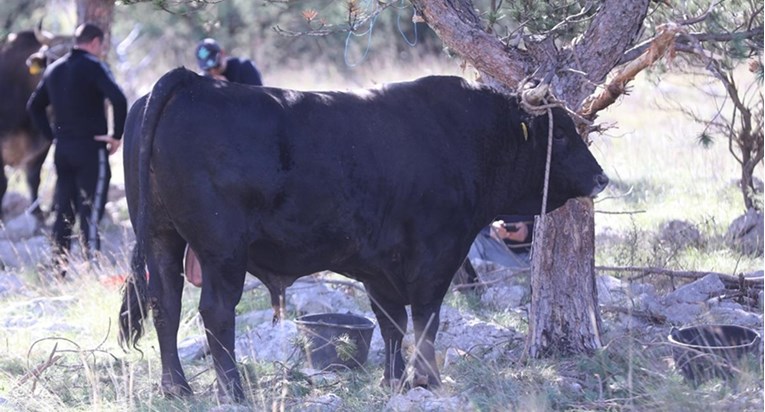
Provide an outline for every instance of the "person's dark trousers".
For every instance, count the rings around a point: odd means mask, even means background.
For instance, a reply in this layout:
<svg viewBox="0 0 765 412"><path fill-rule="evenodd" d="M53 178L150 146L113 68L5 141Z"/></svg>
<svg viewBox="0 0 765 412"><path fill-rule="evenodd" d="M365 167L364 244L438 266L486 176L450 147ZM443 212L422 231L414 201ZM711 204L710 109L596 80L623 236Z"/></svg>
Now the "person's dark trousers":
<svg viewBox="0 0 765 412"><path fill-rule="evenodd" d="M107 153L103 143L84 139L59 139L56 144L54 159L57 173L56 194L56 218L52 232L59 255L65 255L71 247L72 229L75 222L75 217L79 219L83 244L88 258L92 250L100 250L100 239L98 231L98 223L103 215L108 193L108 186L111 176Z"/></svg>

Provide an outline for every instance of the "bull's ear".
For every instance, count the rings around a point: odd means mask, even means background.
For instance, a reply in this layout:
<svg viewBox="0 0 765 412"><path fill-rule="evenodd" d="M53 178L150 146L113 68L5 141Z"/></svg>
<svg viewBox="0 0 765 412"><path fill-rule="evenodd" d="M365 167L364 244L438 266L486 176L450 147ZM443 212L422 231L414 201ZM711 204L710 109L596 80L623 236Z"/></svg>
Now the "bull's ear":
<svg viewBox="0 0 765 412"><path fill-rule="evenodd" d="M29 65L29 73L34 76L39 74L43 71L42 67L39 64L35 63L31 63L33 64Z"/></svg>
<svg viewBox="0 0 765 412"><path fill-rule="evenodd" d="M31 55L27 58L26 63L28 67L29 73L32 75L36 75L40 73L44 70L45 64L45 59L43 55L39 52Z"/></svg>

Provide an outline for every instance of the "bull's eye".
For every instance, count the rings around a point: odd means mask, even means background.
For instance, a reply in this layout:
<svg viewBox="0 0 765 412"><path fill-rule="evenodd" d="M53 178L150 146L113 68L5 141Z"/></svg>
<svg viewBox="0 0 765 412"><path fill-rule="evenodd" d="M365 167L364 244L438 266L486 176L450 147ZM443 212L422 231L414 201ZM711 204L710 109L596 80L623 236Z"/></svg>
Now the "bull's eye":
<svg viewBox="0 0 765 412"><path fill-rule="evenodd" d="M558 141L562 141L566 139L566 135L563 130L562 130L559 128L555 128L554 131L553 135L554 139Z"/></svg>

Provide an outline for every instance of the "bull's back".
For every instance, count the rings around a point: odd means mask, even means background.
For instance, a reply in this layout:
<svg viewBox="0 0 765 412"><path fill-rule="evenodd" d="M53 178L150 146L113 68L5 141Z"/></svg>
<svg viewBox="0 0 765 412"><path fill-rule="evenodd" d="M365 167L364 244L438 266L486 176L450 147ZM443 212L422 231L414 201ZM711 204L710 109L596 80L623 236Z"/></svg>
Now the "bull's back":
<svg viewBox="0 0 765 412"><path fill-rule="evenodd" d="M191 88L181 91L169 102L158 130L162 138L155 143L169 153L181 152L187 160L177 157L176 171L191 167L200 171L216 171L224 165L241 171L248 182L278 182L289 185L288 179L321 181L314 191L325 190L336 196L339 187L332 184L362 185L406 184L415 175L421 180L443 179L454 173L455 164L470 165L474 155L470 125L465 127L467 113L452 113L458 106L472 104L456 93L462 92L456 80L449 78L435 78L423 85L412 82L389 89L350 93L331 92L308 93L266 88L251 89L229 84L217 83L202 79ZM454 90L443 102L430 97L444 94L444 86ZM232 183L224 180L229 175L213 173L221 186ZM489 108L474 107L474 112L490 112Z"/></svg>

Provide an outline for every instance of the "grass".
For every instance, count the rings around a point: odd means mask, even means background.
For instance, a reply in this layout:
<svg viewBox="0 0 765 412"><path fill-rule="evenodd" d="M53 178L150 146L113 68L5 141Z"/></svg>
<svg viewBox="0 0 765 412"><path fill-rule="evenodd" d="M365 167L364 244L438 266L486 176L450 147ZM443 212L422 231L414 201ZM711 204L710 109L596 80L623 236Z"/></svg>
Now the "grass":
<svg viewBox="0 0 765 412"><path fill-rule="evenodd" d="M729 249L721 239L729 223L743 212L741 198L735 183L739 170L721 142L706 150L694 144L695 126L660 108L646 80L638 79L632 94L602 116L601 120L618 122L619 128L595 139L592 150L613 180L607 192L596 204L596 211L620 214L596 213L597 247L595 264L603 266L656 266L685 270L704 270L731 274L763 268L762 257L743 256ZM206 411L217 407L211 361L205 358L183 364L197 396L185 400L167 399L159 394L160 366L156 336L151 325L142 341L142 352L123 352L116 343L116 319L121 298L114 284L100 282L97 276L124 272L127 266L127 252L97 274L87 272L71 281L51 282L49 274L34 266L14 271L27 284L26 292L0 297L0 410L47 411L113 410L136 411ZM686 384L673 368L664 328L653 327L614 337L594 355L521 361L522 342L507 342L504 354L494 361L466 355L442 370L445 384L437 393L441 398L460 397L462 409L489 411L601 410L672 411L719 410L760 411L763 399L762 369L757 362L735 382L712 381L696 389ZM392 395L378 385L382 372L381 366L368 365L366 370L338 373L337 380L313 381L301 372L297 358L279 364L240 358L250 410L300 410L316 404L317 397L332 393L342 400L341 410L382 410ZM401 71L387 63L348 79L316 73L281 73L268 76L271 84L301 89L350 88L415 77L429 73L459 73L455 63L425 59ZM523 312L484 307L475 294L448 294L446 304L482 319L524 333L528 323ZM696 246L681 247L659 243L657 235L663 223L677 218L697 226L704 241ZM185 291L180 339L201 334L196 307L200 290L189 286ZM262 288L247 292L236 313L271 308L266 290ZM666 80L679 100L702 101L681 77L669 76ZM123 182L121 167L114 167L114 183ZM13 179L10 190L18 189L18 179ZM50 195L51 188L44 185L42 193ZM114 213L124 217L124 205Z"/></svg>

